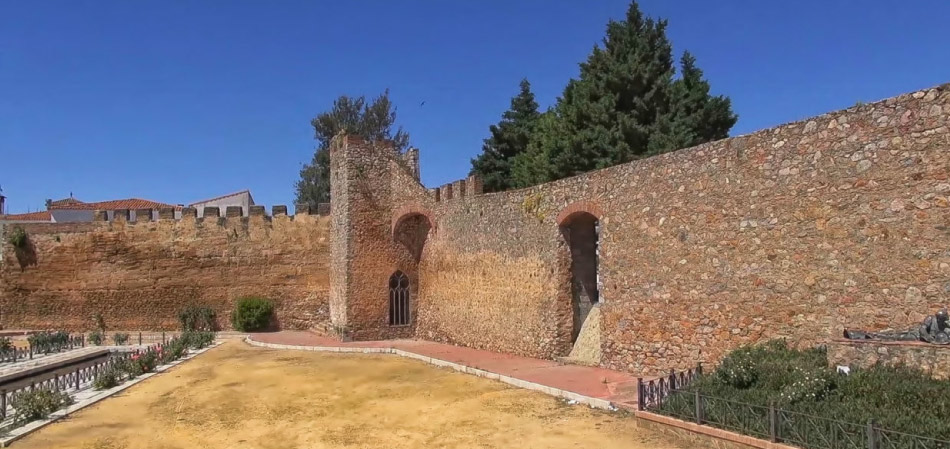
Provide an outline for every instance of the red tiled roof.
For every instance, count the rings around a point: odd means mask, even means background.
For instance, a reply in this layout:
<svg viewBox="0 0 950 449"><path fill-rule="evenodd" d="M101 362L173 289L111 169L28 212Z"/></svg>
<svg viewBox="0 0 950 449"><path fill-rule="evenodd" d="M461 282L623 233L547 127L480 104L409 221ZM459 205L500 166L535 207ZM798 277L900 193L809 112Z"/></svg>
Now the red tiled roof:
<svg viewBox="0 0 950 449"><path fill-rule="evenodd" d="M40 211L38 212L34 212L18 214L14 214L0 215L0 219L6 220L29 221L51 221L51 213L48 211Z"/></svg>
<svg viewBox="0 0 950 449"><path fill-rule="evenodd" d="M143 199L132 198L130 199L115 200L89 203L83 203L51 206L50 209L71 210L112 210L127 209L131 210L142 209L151 209L172 208L179 209L182 207Z"/></svg>
<svg viewBox="0 0 950 449"><path fill-rule="evenodd" d="M59 206L75 204L82 204L83 202L77 199L71 197L69 198L51 201L50 205L53 206Z"/></svg>
<svg viewBox="0 0 950 449"><path fill-rule="evenodd" d="M222 199L243 194L248 193L246 194L250 194L249 188L244 190L228 194L213 198L203 200L194 202L188 206L196 206L194 205L205 203Z"/></svg>

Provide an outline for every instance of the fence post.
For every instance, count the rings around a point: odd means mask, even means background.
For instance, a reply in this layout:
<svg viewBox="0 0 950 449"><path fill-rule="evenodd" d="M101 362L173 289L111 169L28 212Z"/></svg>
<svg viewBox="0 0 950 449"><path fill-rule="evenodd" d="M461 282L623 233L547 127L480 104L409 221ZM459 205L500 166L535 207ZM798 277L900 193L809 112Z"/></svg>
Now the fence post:
<svg viewBox="0 0 950 449"><path fill-rule="evenodd" d="M29 346L29 359L32 360L33 358L33 348L31 343Z"/></svg>
<svg viewBox="0 0 950 449"><path fill-rule="evenodd" d="M162 344L164 345L166 341L166 335L164 329L162 332Z"/></svg>
<svg viewBox="0 0 950 449"><path fill-rule="evenodd" d="M75 372L75 387L77 391L80 389L81 369L77 368Z"/></svg>
<svg viewBox="0 0 950 449"><path fill-rule="evenodd" d="M869 419L867 425L867 449L877 449L877 441L875 433L874 424L874 419Z"/></svg>
<svg viewBox="0 0 950 449"><path fill-rule="evenodd" d="M85 347L85 334L81 334L80 338L81 340L81 347Z"/></svg>
<svg viewBox="0 0 950 449"><path fill-rule="evenodd" d="M769 418L770 440L772 442L778 442L779 433L777 412L772 401L769 401Z"/></svg>
<svg viewBox="0 0 950 449"><path fill-rule="evenodd" d="M670 371L669 380L669 387L670 391L672 391L676 389L675 381L676 377L675 372L671 367Z"/></svg>
<svg viewBox="0 0 950 449"><path fill-rule="evenodd" d="M3 388L0 392L0 418L4 419L6 418L7 400L7 390Z"/></svg>
<svg viewBox="0 0 950 449"><path fill-rule="evenodd" d="M697 362L696 371L696 373L697 377L701 376L703 372L702 364L701 360L700 362Z"/></svg>
<svg viewBox="0 0 950 449"><path fill-rule="evenodd" d="M642 377L637 377L637 410L641 411L645 410L645 401L644 394L643 381Z"/></svg>
<svg viewBox="0 0 950 449"><path fill-rule="evenodd" d="M698 389L697 391L696 389L694 397L695 399L695 403L696 423L701 425L703 421L703 411L702 398Z"/></svg>
<svg viewBox="0 0 950 449"><path fill-rule="evenodd" d="M138 344L141 345L142 345L142 334L140 331L138 334Z"/></svg>

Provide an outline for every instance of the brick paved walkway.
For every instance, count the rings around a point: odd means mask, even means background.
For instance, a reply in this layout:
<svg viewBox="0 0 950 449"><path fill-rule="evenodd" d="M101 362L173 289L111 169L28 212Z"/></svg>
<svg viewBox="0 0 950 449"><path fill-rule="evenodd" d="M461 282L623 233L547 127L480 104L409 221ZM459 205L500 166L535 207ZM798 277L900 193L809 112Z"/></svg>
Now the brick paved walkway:
<svg viewBox="0 0 950 449"><path fill-rule="evenodd" d="M619 407L634 409L636 404L636 377L630 374L601 368L563 364L553 361L536 359L445 344L416 340L396 340L353 342L342 343L338 340L303 331L283 331L274 333L252 333L250 338L255 341L265 343L302 346L364 348L393 348L498 374L594 398L607 400Z"/></svg>

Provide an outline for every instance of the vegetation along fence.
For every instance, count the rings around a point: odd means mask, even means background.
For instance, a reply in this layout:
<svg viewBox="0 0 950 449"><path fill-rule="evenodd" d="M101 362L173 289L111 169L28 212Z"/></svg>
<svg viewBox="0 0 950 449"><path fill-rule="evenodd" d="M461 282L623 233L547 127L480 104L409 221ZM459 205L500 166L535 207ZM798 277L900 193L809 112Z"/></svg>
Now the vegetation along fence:
<svg viewBox="0 0 950 449"><path fill-rule="evenodd" d="M638 409L658 413L702 425L707 425L775 442L779 442L809 449L950 449L950 441L946 441L888 430L877 426L872 419L863 424L840 421L782 409L777 407L752 404L701 394L698 390L687 392L686 387L702 375L702 366L649 381L638 379Z"/></svg>
<svg viewBox="0 0 950 449"><path fill-rule="evenodd" d="M11 363L28 359L33 359L36 354L48 354L61 352L83 347L85 346L85 339L83 335L76 335L74 336L64 332L40 332L29 337L25 347L17 347L12 340L7 337L0 338L0 364L5 363Z"/></svg>
<svg viewBox="0 0 950 449"><path fill-rule="evenodd" d="M0 420L6 419L12 410L12 406L16 401L17 396L26 392L38 390L57 391L78 391L92 383L98 374L105 369L121 363L125 363L131 356L139 351L114 353L108 356L91 360L77 364L47 371L25 379L0 385Z"/></svg>

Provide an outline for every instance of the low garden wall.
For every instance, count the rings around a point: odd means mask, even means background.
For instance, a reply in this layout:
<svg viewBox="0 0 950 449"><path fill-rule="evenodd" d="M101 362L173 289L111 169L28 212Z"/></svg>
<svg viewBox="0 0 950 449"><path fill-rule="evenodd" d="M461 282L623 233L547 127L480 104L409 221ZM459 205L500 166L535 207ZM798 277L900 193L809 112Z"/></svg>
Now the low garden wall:
<svg viewBox="0 0 950 449"><path fill-rule="evenodd" d="M827 346L828 361L831 366L850 366L862 368L868 368L880 363L891 366L902 365L917 368L937 379L950 379L950 345L938 345L920 342L892 342L849 340L841 339L830 342Z"/></svg>

